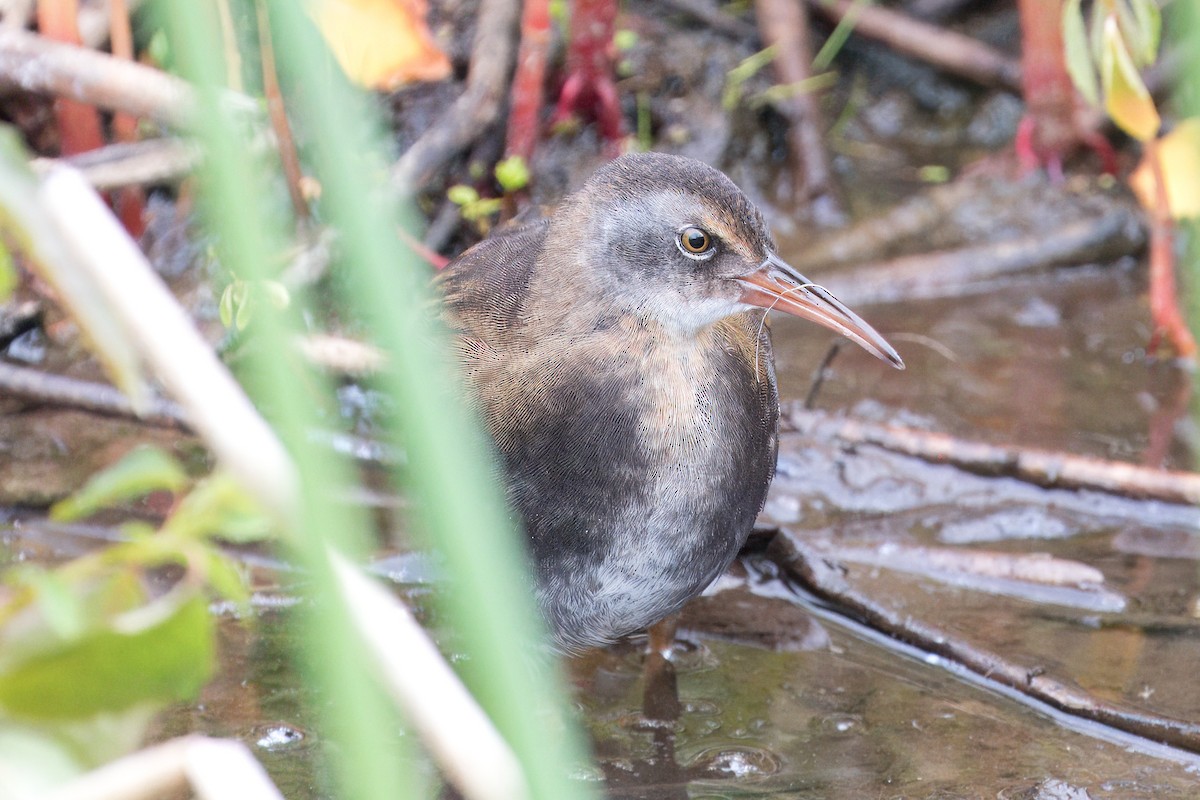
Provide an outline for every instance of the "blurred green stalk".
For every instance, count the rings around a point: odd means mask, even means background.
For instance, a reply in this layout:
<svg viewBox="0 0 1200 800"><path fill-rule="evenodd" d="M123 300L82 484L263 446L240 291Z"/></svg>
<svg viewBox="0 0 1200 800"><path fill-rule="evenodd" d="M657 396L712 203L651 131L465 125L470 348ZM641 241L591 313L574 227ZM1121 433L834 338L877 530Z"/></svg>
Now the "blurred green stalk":
<svg viewBox="0 0 1200 800"><path fill-rule="evenodd" d="M296 462L301 478L302 506L287 523L288 543L311 577L311 599L299 633L320 703L318 718L324 719L324 737L337 743L334 761L340 797L387 800L421 797L411 754L403 751L405 739L396 739L397 718L388 699L372 680L363 680L363 671L369 662L338 595L323 546L326 539L345 551L371 527L363 513L332 502L338 487L350 484L350 474L344 461L313 449L304 435L315 423L312 400L296 390L297 371L282 320L268 312L255 316L255 335L261 338L251 354L252 393L271 410L279 434ZM246 133L235 128L218 99L225 72L221 56L223 50L212 3L190 2L171 3L163 21L169 34L173 54L184 77L196 84L200 101L195 130L208 155L201 176L202 212L217 238L221 262L245 280L268 277L267 268L287 240L276 216L267 212L271 201L263 197L272 181L264 164L253 158L245 145ZM322 387L320 376L308 375L308 386Z"/></svg>
<svg viewBox="0 0 1200 800"><path fill-rule="evenodd" d="M387 190L384 138L368 97L342 79L298 2L269 2L279 65L285 86L296 87L290 108L311 146L315 174L323 187L322 213L340 233L347 301L368 323L377 341L389 352L389 365L379 383L397 403L395 438L408 454L403 484L415 502L414 526L444 555L450 584L439 591L448 620L461 635L461 675L522 761L533 797L562 800L593 795L586 786L567 778L571 766L585 763L584 748L565 711L558 665L546 661L519 538L509 521L484 438L466 412L449 368L453 361L443 333L435 328L429 306L428 276L396 236L402 207ZM363 514L331 503L335 487L350 483L346 464L306 444L305 432L314 421L312 404L296 391L295 369L280 321L265 313L256 315L255 393L270 409L302 475L304 506L294 521L294 548L313 578L314 609L304 635L339 759L342 797L391 798L412 797L415 780L400 769L406 759L395 751L394 727L373 681L363 680L364 658L335 594L322 546L327 536L345 551L350 533L370 530ZM209 153L204 184L205 210L219 237L223 262L246 280L261 278L284 238L260 199L268 183L216 99L223 71L214 13L209 3L168 3L172 49L185 75L199 86L203 104L196 128Z"/></svg>

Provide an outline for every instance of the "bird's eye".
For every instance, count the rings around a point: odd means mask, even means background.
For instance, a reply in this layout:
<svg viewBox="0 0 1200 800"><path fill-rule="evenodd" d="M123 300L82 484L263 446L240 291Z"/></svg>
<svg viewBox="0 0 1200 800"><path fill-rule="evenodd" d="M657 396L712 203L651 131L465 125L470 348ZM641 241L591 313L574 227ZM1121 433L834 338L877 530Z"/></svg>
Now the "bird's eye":
<svg viewBox="0 0 1200 800"><path fill-rule="evenodd" d="M692 257L703 257L708 255L713 251L714 243L713 237L706 231L696 226L690 226L681 230L678 237L678 245L685 255Z"/></svg>

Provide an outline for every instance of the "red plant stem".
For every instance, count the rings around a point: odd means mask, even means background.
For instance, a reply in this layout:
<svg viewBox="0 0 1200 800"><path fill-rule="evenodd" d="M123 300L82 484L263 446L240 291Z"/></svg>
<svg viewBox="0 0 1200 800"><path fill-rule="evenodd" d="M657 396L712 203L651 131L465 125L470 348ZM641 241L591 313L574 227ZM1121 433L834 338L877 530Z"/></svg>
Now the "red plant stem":
<svg viewBox="0 0 1200 800"><path fill-rule="evenodd" d="M279 153L291 202L297 218L301 220L309 220L310 210L301 185L303 176L296 147L279 84L270 29L270 23L266 5L263 0L257 0L256 5L259 39L259 45L264 89L270 121L277 140Z"/></svg>
<svg viewBox="0 0 1200 800"><path fill-rule="evenodd" d="M548 0L525 0L522 11L520 44L510 97L510 110L507 129L506 154L510 156L520 156L528 162L531 157L539 135L539 120L544 100L544 86L551 32Z"/></svg>
<svg viewBox="0 0 1200 800"><path fill-rule="evenodd" d="M135 238L139 238L145 231L144 211L145 193L140 186L125 186L113 193L112 198L115 210L125 229ZM130 61L134 61L134 49L127 0L110 0L110 39L112 52L115 57ZM134 142L138 140L138 120L134 115L118 111L113 117L112 125L115 139L120 142Z"/></svg>
<svg viewBox="0 0 1200 800"><path fill-rule="evenodd" d="M1146 143L1146 157L1151 167L1155 183L1155 204L1150 210L1150 243L1149 264L1150 280L1149 299L1154 329L1150 349L1154 349L1160 337L1165 336L1179 357L1195 360L1197 345L1180 311L1175 279L1174 228L1170 211L1164 174L1157 139Z"/></svg>
<svg viewBox="0 0 1200 800"><path fill-rule="evenodd" d="M61 154L68 156L98 148L104 144L99 115L94 107L70 99L60 98L55 101L54 107L59 130ZM78 0L39 0L37 7L37 25L43 36L61 42L77 45L82 45L77 25L78 9Z"/></svg>
<svg viewBox="0 0 1200 800"><path fill-rule="evenodd" d="M1017 142L1018 158L1024 168L1037 163L1045 164L1051 173L1061 175L1062 160L1079 144L1080 136L1075 120L1075 91L1066 66L1062 21L1063 5L1061 0L1017 0L1022 37L1022 63L1021 82L1028 122Z"/></svg>
<svg viewBox="0 0 1200 800"><path fill-rule="evenodd" d="M617 92L613 77L613 56L612 51L618 5L617 0L576 0L572 7L570 44L567 59L567 73L555 114L556 121L565 119L575 111L589 111L594 115L602 136L610 145L622 136L623 124Z"/></svg>

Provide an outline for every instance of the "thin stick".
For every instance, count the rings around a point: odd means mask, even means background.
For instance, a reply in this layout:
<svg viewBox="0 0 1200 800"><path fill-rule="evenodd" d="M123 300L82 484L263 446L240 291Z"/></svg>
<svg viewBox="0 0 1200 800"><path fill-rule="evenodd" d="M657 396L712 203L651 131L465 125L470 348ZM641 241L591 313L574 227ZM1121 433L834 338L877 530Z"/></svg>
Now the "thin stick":
<svg viewBox="0 0 1200 800"><path fill-rule="evenodd" d="M191 787L201 800L215 800L234 797L250 800L283 800L283 797L244 743L192 735L152 746L102 766L43 796L43 800L152 800Z"/></svg>
<svg viewBox="0 0 1200 800"><path fill-rule="evenodd" d="M920 59L946 71L988 86L1019 92L1021 88L1021 68L1018 62L973 38L919 21L889 9L848 0L807 0L814 11L836 22L852 14L854 33L881 41L898 52Z"/></svg>
<svg viewBox="0 0 1200 800"><path fill-rule="evenodd" d="M838 564L791 532L782 530L772 541L768 554L808 590L835 604L839 612L911 645L961 666L987 680L1015 690L1072 716L1097 722L1117 730L1200 754L1200 725L1112 704L1049 676L1036 666L1023 666L992 652L978 648L957 635L914 618L909 610L895 610L851 586Z"/></svg>
<svg viewBox="0 0 1200 800"><path fill-rule="evenodd" d="M404 154L392 168L390 179L392 186L398 191L408 193L418 190L448 161L466 148L498 118L513 65L519 4L514 0L483 0L480 7L465 91L445 113Z"/></svg>
<svg viewBox="0 0 1200 800"><path fill-rule="evenodd" d="M186 415L178 404L155 396L147 402L145 410L139 413L127 397L116 388L107 384L85 381L0 361L0 394L21 398L39 403L75 408L106 415L140 420L152 424L190 430Z"/></svg>
<svg viewBox="0 0 1200 800"><path fill-rule="evenodd" d="M1190 505L1200 504L1200 474L1161 470L1128 463L1088 458L1075 455L962 440L949 435L832 416L825 413L791 407L781 418L795 430L807 433L818 431L823 436L855 444L868 444L938 464L950 464L966 471L988 476L1007 476L1048 488L1092 490L1136 498Z"/></svg>

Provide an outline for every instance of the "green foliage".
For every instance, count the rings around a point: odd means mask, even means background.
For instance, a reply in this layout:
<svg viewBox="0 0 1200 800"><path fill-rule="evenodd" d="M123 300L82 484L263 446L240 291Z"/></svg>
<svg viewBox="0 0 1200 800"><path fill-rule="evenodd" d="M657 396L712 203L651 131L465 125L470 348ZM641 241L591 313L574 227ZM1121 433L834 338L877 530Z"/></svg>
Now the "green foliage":
<svg viewBox="0 0 1200 800"><path fill-rule="evenodd" d="M1088 102L1102 107L1113 121L1129 135L1141 141L1148 141L1156 136L1161 125L1161 119L1139 71L1157 59L1162 30L1161 14L1154 0L1098 0L1093 3L1090 21L1085 23L1081 0L1066 0L1063 11L1063 28L1067 69L1076 87Z"/></svg>
<svg viewBox="0 0 1200 800"><path fill-rule="evenodd" d="M18 789L58 782L138 745L153 712L165 704L193 698L211 675L214 663L214 621L208 607L211 594L245 606L250 598L238 566L218 548L218 538L242 542L258 540L270 532L263 513L227 475L216 474L200 481L179 499L159 530L144 522L131 522L121 528L126 540L51 569L26 564L6 571L0 599L0 741L12 746L0 747L0 796L17 796ZM138 448L90 480L80 491L53 507L52 518L65 521L84 518L104 509L160 490L180 494L190 485L184 468L171 456L154 448ZM182 566L184 576L165 594L152 598L147 591L146 570L166 565ZM23 752L30 754L28 763L10 760Z"/></svg>
<svg viewBox="0 0 1200 800"><path fill-rule="evenodd" d="M256 310L266 303L276 310L286 309L291 303L290 295L286 287L277 281L269 280L244 281L236 278L223 291L218 307L220 320L227 329L236 329L239 333L248 326Z"/></svg>
<svg viewBox="0 0 1200 800"><path fill-rule="evenodd" d="M193 697L211 674L213 663L213 621L203 596L186 589L171 593L147 605L139 605L93 621L73 637L46 636L36 626L8 625L1 638L3 654L0 658L0 707L9 715L28 719L59 720L86 718L102 712L119 711L148 703L157 705ZM105 606L115 598L102 589L86 600Z"/></svg>
<svg viewBox="0 0 1200 800"><path fill-rule="evenodd" d="M4 243L0 240L0 301L7 299L15 288L17 283L17 275L12 253Z"/></svg>
<svg viewBox="0 0 1200 800"><path fill-rule="evenodd" d="M751 78L774 60L777 50L772 46L759 51L744 59L727 74L725 86L722 95L722 106L727 111L732 111L742 99L744 84Z"/></svg>
<svg viewBox="0 0 1200 800"><path fill-rule="evenodd" d="M176 492L187 483L187 475L179 463L160 449L149 447L139 447L132 450L116 464L93 476L81 490L56 504L50 510L50 518L59 521L73 521L92 515L102 508L109 507L161 490Z"/></svg>
<svg viewBox="0 0 1200 800"><path fill-rule="evenodd" d="M510 193L522 190L528 186L530 179L530 172L527 164L521 156L513 155L497 163L494 172L497 181L505 193Z"/></svg>

